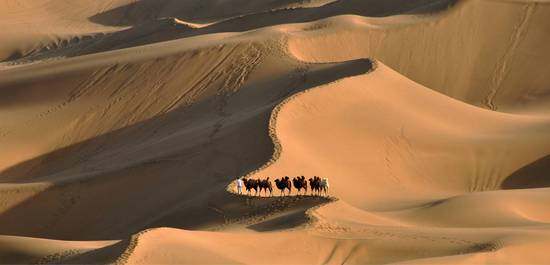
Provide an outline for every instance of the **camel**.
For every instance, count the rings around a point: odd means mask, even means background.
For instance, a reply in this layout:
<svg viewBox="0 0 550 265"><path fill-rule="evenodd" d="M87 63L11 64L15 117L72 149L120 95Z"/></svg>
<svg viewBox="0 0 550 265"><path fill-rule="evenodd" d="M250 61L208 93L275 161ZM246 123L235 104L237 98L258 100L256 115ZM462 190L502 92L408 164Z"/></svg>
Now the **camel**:
<svg viewBox="0 0 550 265"><path fill-rule="evenodd" d="M302 188L304 188L304 195L307 194L308 187L308 183L305 177L306 176L301 175L303 176L299 177L301 181L302 185Z"/></svg>
<svg viewBox="0 0 550 265"><path fill-rule="evenodd" d="M284 196L284 192L286 188L287 190L288 188L289 192L288 194L290 195L292 188L292 184L288 176L286 176L280 179L275 179L275 182L277 187L280 191L281 192L281 196Z"/></svg>
<svg viewBox="0 0 550 265"><path fill-rule="evenodd" d="M326 195L328 195L329 185L328 178L323 178L320 182L320 191L321 191Z"/></svg>
<svg viewBox="0 0 550 265"><path fill-rule="evenodd" d="M250 195L251 189L254 189L255 193L255 195L257 195L259 190L258 188L259 186L259 181L255 179L249 179L243 178L243 180L245 187L247 191L247 195Z"/></svg>
<svg viewBox="0 0 550 265"><path fill-rule="evenodd" d="M273 187L269 177L265 178L267 179L259 180L259 184L260 194L261 196L261 194L262 189L267 196L267 191L271 192L270 193L270 196L272 196Z"/></svg>
<svg viewBox="0 0 550 265"><path fill-rule="evenodd" d="M311 188L311 194L314 195L319 195L321 191L321 180L319 177L315 176L314 177L309 179L309 183Z"/></svg>
<svg viewBox="0 0 550 265"><path fill-rule="evenodd" d="M293 178L292 181L292 182L294 186L298 191L298 195L303 187L305 193L303 194L307 194L307 181L306 181L304 176L298 176L297 178Z"/></svg>

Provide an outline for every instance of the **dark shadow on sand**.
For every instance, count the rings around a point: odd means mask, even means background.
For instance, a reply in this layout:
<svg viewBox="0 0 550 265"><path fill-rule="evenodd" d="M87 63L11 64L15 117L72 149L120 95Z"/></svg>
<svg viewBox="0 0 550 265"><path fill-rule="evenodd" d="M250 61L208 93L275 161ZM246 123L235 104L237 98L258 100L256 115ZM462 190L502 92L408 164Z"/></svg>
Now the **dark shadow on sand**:
<svg viewBox="0 0 550 265"><path fill-rule="evenodd" d="M312 22L321 19L341 15L356 15L372 17L380 17L403 14L425 14L448 9L455 4L457 0L359 0L338 1L319 7L286 9L240 14L225 14L227 17L207 26L196 28L176 23L174 18L193 23L194 22L216 20L207 16L212 13L210 9L202 13L170 8L172 0L142 0L95 15L89 18L94 23L111 26L130 26L130 28L110 33L85 36L80 39L75 37L75 43L70 45L60 45L51 50L34 52L26 55L20 54L14 54L3 61L13 61L19 63L24 63L58 57L72 57L132 47L208 34L228 32L242 32L280 24ZM365 5L364 1L372 2Z"/></svg>
<svg viewBox="0 0 550 265"><path fill-rule="evenodd" d="M212 17L213 7L201 7L199 2L195 5L188 4L186 9L179 9L172 4L174 0L142 0L95 15L89 18L94 23L111 26L128 26L135 25L165 17L174 17L189 22L199 22L221 20L225 23L230 21L253 22L250 26L240 29L233 29L233 31L239 31L284 23L294 23L307 22L338 15L356 15L374 17L379 17L403 14L422 14L431 13L447 9L455 4L458 0L341 0L318 7L266 10L254 13L245 11L232 13L222 12L216 17Z"/></svg>
<svg viewBox="0 0 550 265"><path fill-rule="evenodd" d="M225 224L228 216L249 210L240 197L227 193L225 187L236 177L250 172L269 160L273 151L273 146L267 130L272 109L285 98L298 92L343 78L366 73L372 69L373 62L364 59L326 65L298 75L280 77L285 79L283 86L269 87L269 83L253 87L245 86L228 97L215 96L191 106L174 110L166 114L73 145L16 165L0 173L5 176L22 174L19 183L50 180L54 175L57 183L0 214L0 234L69 240L97 240L126 238L139 231L149 228L163 226L195 230L202 230ZM161 139L180 133L183 124L193 123L196 117L203 115L218 115L220 103L228 109L223 120L235 115L241 117L248 115L246 119L230 124L219 123L206 126L204 133L213 135L206 141L193 144L173 154L156 155L152 154L145 159L136 161L133 154L146 151L132 148L138 144L146 143L150 138ZM96 159L101 166L104 162L106 153L115 155L106 157L117 161L114 165L123 164L123 166L110 168L94 168ZM171 143L177 145L194 141L183 134ZM206 114L203 110L211 110L212 114ZM20 191L8 192L26 192L22 186ZM153 140L150 148L156 146ZM127 150L123 154L117 150ZM10 194L0 194L6 198ZM23 175L30 170L30 175Z"/></svg>
<svg viewBox="0 0 550 265"><path fill-rule="evenodd" d="M543 188L550 187L550 154L521 168L512 174L503 181L501 185L502 189L522 189L539 188Z"/></svg>

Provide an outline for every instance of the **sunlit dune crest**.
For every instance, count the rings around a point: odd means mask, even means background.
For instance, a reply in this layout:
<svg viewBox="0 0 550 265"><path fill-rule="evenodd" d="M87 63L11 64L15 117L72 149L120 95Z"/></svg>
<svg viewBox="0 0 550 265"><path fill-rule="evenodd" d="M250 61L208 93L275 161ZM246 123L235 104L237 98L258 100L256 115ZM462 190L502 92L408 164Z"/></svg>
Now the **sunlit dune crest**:
<svg viewBox="0 0 550 265"><path fill-rule="evenodd" d="M548 264L550 240L550 59L550 1L467 0L224 0L111 0L5 0L0 3L0 235L0 264L533 264Z"/></svg>

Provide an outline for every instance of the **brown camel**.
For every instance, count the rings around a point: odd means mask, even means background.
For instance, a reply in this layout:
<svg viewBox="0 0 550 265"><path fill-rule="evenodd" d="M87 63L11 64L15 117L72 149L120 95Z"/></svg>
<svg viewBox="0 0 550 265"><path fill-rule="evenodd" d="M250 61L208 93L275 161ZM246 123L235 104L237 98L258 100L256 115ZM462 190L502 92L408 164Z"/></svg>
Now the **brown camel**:
<svg viewBox="0 0 550 265"><path fill-rule="evenodd" d="M269 177L266 177L268 178L259 181L260 196L263 189L265 195L267 195L267 191L269 191L271 197L272 195L273 187Z"/></svg>
<svg viewBox="0 0 550 265"><path fill-rule="evenodd" d="M284 193L287 188L289 191L288 195L289 194L290 195L292 188L292 184L288 176L286 176L280 179L275 179L275 183L277 187L280 191L281 192L281 196L285 195Z"/></svg>
<svg viewBox="0 0 550 265"><path fill-rule="evenodd" d="M298 191L298 195L301 191L301 189L304 189L305 195L307 192L307 181L305 181L305 177L303 176L299 176L297 177L292 179L292 182L294 186Z"/></svg>
<svg viewBox="0 0 550 265"><path fill-rule="evenodd" d="M254 189L255 193L255 195L257 195L259 191L259 181L255 179L249 179L243 178L243 180L245 187L247 191L247 195L250 195L251 190Z"/></svg>

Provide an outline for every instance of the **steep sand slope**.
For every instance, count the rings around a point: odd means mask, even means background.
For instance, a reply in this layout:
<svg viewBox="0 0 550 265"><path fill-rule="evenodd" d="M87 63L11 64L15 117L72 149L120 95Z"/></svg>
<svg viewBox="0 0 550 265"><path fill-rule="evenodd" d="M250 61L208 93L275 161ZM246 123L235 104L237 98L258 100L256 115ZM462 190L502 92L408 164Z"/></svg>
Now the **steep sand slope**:
<svg viewBox="0 0 550 265"><path fill-rule="evenodd" d="M496 1L474 0L460 2L457 6L436 19L410 25L400 22L401 18L388 19L391 23L378 19L348 18L340 18L318 23L311 31L296 32L302 37L293 39L289 47L300 59L312 62L337 61L369 56L377 58L401 73L424 85L465 102L495 110L511 112L548 112L548 92L549 82L546 77L550 72L550 67L547 63L550 58L544 44L548 42L550 26L546 19L550 13L550 5L548 1Z"/></svg>
<svg viewBox="0 0 550 265"><path fill-rule="evenodd" d="M395 204L376 178L378 174L364 174L376 171L376 167L361 170L362 177L356 176L347 161L353 162L353 157L376 157L361 152L376 152L376 148L363 148L359 143L376 137L367 133L349 136L357 131L356 124L375 112L368 108L378 108L379 113L399 112L398 116L404 116L404 112L413 112L407 120L426 131L437 125L455 132L461 124L446 125L437 106L451 106L450 112L481 112L494 122L492 127L483 128L469 127L473 135L485 135L487 130L503 135L479 138L479 141L504 137L506 123L526 124L519 130L527 135L515 138L533 138L531 130L536 125L549 130L549 120L497 113L475 108L434 93L407 80L379 63L379 68L370 74L347 78L295 96L281 107L274 121L276 136L281 145L280 158L264 170L254 173L259 176L292 174L298 170L307 174L330 175L335 195L342 200L313 211L315 221L303 232L283 232L260 234L185 232L165 229L148 231L136 237L133 244L120 261L132 264L165 263L283 263L289 260L300 263L371 263L375 264L408 260L425 264L442 263L454 264L491 263L506 264L529 263L544 263L549 257L540 251L548 244L548 192L544 189L513 191L481 192L437 200L432 203L405 207L403 203ZM331 125L330 136L337 139L343 150L324 151L328 143L320 133L311 133L327 122ZM390 208L399 205L397 210L374 211L365 206L349 205L358 203L353 196L366 197L368 201L374 201L378 207ZM400 122L390 118L370 121L380 128L393 128L399 134ZM384 100L398 101L412 98L406 93L413 93L418 101L409 103L415 105L396 108ZM354 188L362 179L371 180L373 186L382 187L380 190L358 191ZM399 190L399 184L391 183L392 187L411 203L418 199ZM489 151L486 156L478 159L485 161L495 158ZM437 189L425 187L435 196L441 196ZM414 111L423 111L423 104L430 114L418 115ZM548 141L542 137L537 140L547 149ZM418 180L408 182L423 185L425 181ZM403 163L396 162L395 167L404 167ZM411 145L415 146L415 137L411 137ZM487 150L495 149L485 142ZM393 150L408 151L404 147ZM384 198L377 202L376 195ZM381 174L380 178L392 179ZM261 241L262 249L256 247ZM378 163L382 168L387 164ZM156 255L160 251L166 255ZM301 126L300 130L292 126ZM354 113L347 109L354 108ZM461 185L456 190L464 189Z"/></svg>
<svg viewBox="0 0 550 265"><path fill-rule="evenodd" d="M5 44L0 51L0 60L9 66L49 59L86 54L102 51L129 47L167 40L218 32L244 31L272 25L311 21L341 14L354 14L372 16L384 16L408 12L415 13L432 12L447 8L455 0L393 0L382 3L377 0L362 1L294 0L259 1L238 0L228 1L179 1L173 0L151 1L147 0L139 1L120 0L116 1L84 1L76 7L72 7L73 3L65 0L57 1L41 1L9 0L4 4L6 8L0 23L10 26L0 34L0 38Z"/></svg>
<svg viewBox="0 0 550 265"><path fill-rule="evenodd" d="M424 131L442 128L439 133L460 132L446 135L450 140L472 130L481 135L490 135L471 142L485 141L487 156L479 158L484 161L495 159L489 142L501 138L510 132L507 123L516 123L516 138L537 140L540 148L547 148L548 142L536 134L548 131L548 120L540 118L496 113L476 108L435 93L406 79L379 63L377 69L372 73L344 79L298 95L282 106L277 116L275 129L282 148L280 159L257 175L277 175L293 174L298 169L302 172L330 176L334 194L342 199L338 202L321 208L313 213L316 221L305 231L252 234L240 232L222 233L191 232L172 230L152 230L136 236L118 261L131 263L225 263L230 262L257 263L261 257L269 257L267 263L281 263L288 259L308 263L337 263L346 262L377 263L450 256L436 262L483 261L502 263L543 262L549 257L528 254L546 246L547 209L543 200L548 200L547 191L539 190L484 192L441 199L452 194L469 192L472 187L461 183L470 175L454 177L463 179L457 185L446 189L428 188L438 183L436 178L431 184L420 179L416 181L404 179L404 183L418 185L383 184L384 173L366 174L362 173L381 171L375 166L358 168L359 172L351 171L354 167L342 162L341 158L353 154L359 157L376 157L361 152L376 152L376 147L364 149L359 143L371 140L376 142L377 131L386 130L386 135L403 135L402 124L397 120L393 120L391 113L396 112L395 117L406 116L410 122ZM452 108L449 112L463 113L474 112L493 121L492 126L481 128L446 122L441 107ZM327 151L317 148L328 146L321 133L311 133L304 139L299 136L327 122L332 125L331 137L336 137L344 148ZM362 134L349 136L357 131L357 120L364 120L373 113L387 113L388 117L364 124L375 125L378 129L362 129ZM415 178L414 169L407 168L407 164L397 160L393 167L401 171L399 176ZM263 243L254 255L246 254L258 241ZM365 179L371 181L365 188L357 191L357 183ZM300 159L287 159L297 154L293 146L299 146ZM411 147L427 135L411 138ZM388 195L392 186L403 197ZM113 260L119 252L105 250ZM389 99L396 104L401 100L402 109L388 103ZM394 152L410 151L405 148L393 147ZM415 189L424 193L409 194L405 191ZM344 139L353 140L353 146L346 146ZM413 93L418 100L410 102L409 93ZM311 167L319 163L315 158L322 160L322 167ZM372 163L384 169L388 164ZM368 186L376 186L379 190L368 190ZM314 147L315 157L307 147ZM379 207L385 208L384 212L376 211ZM377 112L371 111L369 107L378 108ZM299 130L292 126L306 126ZM432 150L438 151L437 146L431 146ZM346 108L356 108L350 113ZM481 210L474 214L472 208ZM293 248L301 251L292 253ZM369 206L372 200L375 207Z"/></svg>
<svg viewBox="0 0 550 265"><path fill-rule="evenodd" d="M372 74L342 80L326 89L322 88L299 97L279 113L280 120L277 124L278 135L284 150L276 165L257 174L270 176L291 175L321 175L334 177L334 195L359 207L367 209L386 209L395 203L397 209L403 203L437 198L461 193L499 189L506 178L516 170L546 155L550 147L548 118L497 113L470 106L415 84L381 64Z"/></svg>
<svg viewBox="0 0 550 265"><path fill-rule="evenodd" d="M136 237L136 243L122 261L134 264L161 263L283 263L289 259L299 263L381 263L411 260L421 263L496 263L500 264L543 263L549 258L540 252L548 243L548 192L544 189L516 191L481 192L452 197L426 204L404 207L405 203L396 203L375 177L393 179L378 172L375 165L384 168L386 163L370 163L372 168L361 167L353 172L353 157L377 157L362 152L376 152L376 148L364 148L359 144L363 141L381 141L364 131L378 131L391 128L400 136L401 123L390 116L383 120L377 119L365 124L377 125L377 130L364 129L360 135L349 135L357 132L357 120L364 121L369 114L397 112L396 116L406 116L411 123L425 131L432 131L434 126L456 133L461 124L449 124L443 117L441 106L453 108L447 112L478 112L494 122L485 128L467 126L473 135L501 134L488 137L480 137L478 141L485 141L486 157L477 158L483 161L495 159L489 141L506 137L508 123L522 125L514 138L537 138L531 128L549 130L550 120L496 113L475 108L434 93L407 80L379 63L379 68L370 74L344 79L296 96L282 106L274 121L276 136L281 145L280 158L267 168L254 174L258 176L272 176L291 175L298 171L310 174L330 175L335 195L342 200L314 211L315 222L304 232L260 234L233 234L153 230ZM340 150L322 150L331 142L322 138L323 134L312 132L325 124L332 126L321 131L330 131L330 137L339 139ZM388 189L403 195L401 199L411 202L424 200L425 194L416 198L403 192L399 184L390 183ZM410 102L414 107L398 102L404 108L396 108L385 100L398 101L412 98L407 93L413 93L418 101ZM384 212L369 210L369 205L353 196L386 208ZM441 197L441 192L427 185L420 190L429 191L433 197ZM539 134L540 149L548 149L548 140ZM425 185L427 181L409 180L409 184ZM459 184L455 189L463 193L471 191ZM406 148L392 147L396 151L407 152ZM403 168L400 176L407 176L406 171L415 171ZM405 167L403 163L395 162L395 168ZM363 180L370 181L369 185L357 185ZM411 145L416 146L416 137L411 137ZM153 254L164 250L170 254L162 255ZM369 190L367 186L374 186L382 188ZM424 110L423 116L413 112ZM462 134L447 135L450 139ZM177 252L183 248L191 251ZM261 242L262 248L255 247ZM376 200L377 195L384 199ZM357 110L350 113L349 108Z"/></svg>
<svg viewBox="0 0 550 265"><path fill-rule="evenodd" d="M1 157L3 201L0 229L4 234L71 239L114 239L129 235L145 228L160 225L208 229L225 223L226 209L241 213L244 206L236 204L240 200L225 193L225 186L234 177L246 173L269 158L273 147L266 133L270 110L279 102L295 92L344 77L364 73L371 68L367 60L315 65L299 63L280 52L280 36L268 41L243 36L220 43L219 38L231 35L218 35L135 48L6 70L7 77L2 80L4 109L1 114L4 123L0 140L5 151ZM115 65L110 58L117 58Z"/></svg>
<svg viewBox="0 0 550 265"><path fill-rule="evenodd" d="M485 257L491 262L543 262L548 256L534 256L532 260L522 256L529 247L511 247L523 244L531 229L547 231L550 218L547 205L550 199L548 189L505 191L500 190L502 183L517 169L547 154L550 142L546 136L550 127L550 119L497 113L470 106L433 92L406 79L380 63L374 73L345 79L300 95L284 106L277 115L276 130L282 151L279 159L270 166L254 174L258 176L317 175L330 177L333 196L340 198L339 202L322 207L313 214L320 220L316 226L330 234L333 230L354 233L389 229L419 239L428 227L442 227L437 233L455 244L470 244L469 249L475 249L477 245L489 244L482 251L510 251L504 261L497 257ZM533 243L538 249L547 243ZM422 246L422 242L410 243L416 247ZM444 247L451 254L452 245ZM396 250L393 257L401 255ZM426 245L420 248L432 248Z"/></svg>
<svg viewBox="0 0 550 265"><path fill-rule="evenodd" d="M543 47L547 37L547 1L462 1L446 12L428 16L422 14L444 9L455 1L207 1L84 1L78 6L68 1L7 1L0 5L0 25L7 25L0 58L8 58L0 72L0 235L0 261L6 263L284 263L392 263L547 263L548 230L550 129L547 96L548 53ZM253 177L300 175L329 177L334 201L314 196L251 198L226 192L234 178L247 174ZM226 11L209 12L211 7L242 6ZM371 55L381 59L373 70ZM498 28L482 23L490 18ZM251 30L243 33L218 33Z"/></svg>
<svg viewBox="0 0 550 265"><path fill-rule="evenodd" d="M291 30L295 37L289 48L302 60L313 62L342 61L368 57L376 57L406 76L426 86L463 101L494 110L517 113L548 113L547 81L544 77L550 72L547 62L550 58L543 44L547 42L549 27L545 20L550 9L549 1L489 1L483 0L461 1L448 11L436 16L427 16L421 14L445 9L455 1L374 1L339 1L327 3L284 1L272 1L241 5L244 10L215 15L217 19L192 19L208 17L207 13L201 12L207 5L194 2L168 1L139 1L133 4L118 2L102 5L92 2L82 6L84 11L67 10L68 3L59 2L53 7L46 9L64 19L68 17L73 19L59 21L52 18L39 32L53 32L49 34L30 34L31 28L23 28L17 23L25 15L18 12L8 12L5 21L13 24L5 34L5 55L0 57L14 59L3 64L10 65L124 48L167 40L220 32L244 31L272 25L317 21ZM7 43L18 38L6 35L13 29L15 35L39 37L45 39L40 41L23 40L18 44L19 50L9 50ZM371 19L350 16L321 20L336 15L385 16L404 13L410 15ZM79 30L61 34L67 23ZM72 14L91 16L88 21ZM226 5L231 2L216 2L213 6ZM26 12L38 12L39 8L28 8ZM46 25L55 25L54 29L48 30ZM45 17L38 13L30 17ZM95 12L102 12L96 16L88 15ZM104 26L96 23L118 26Z"/></svg>

